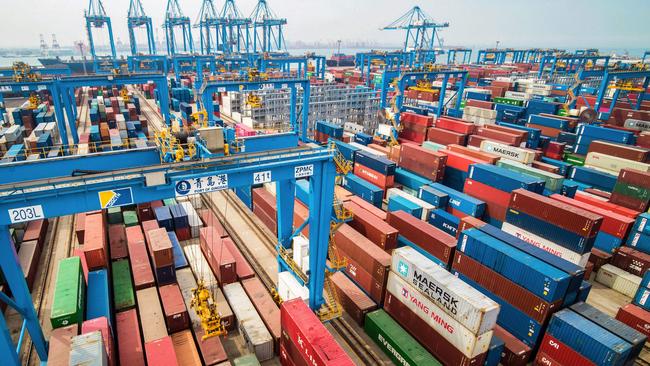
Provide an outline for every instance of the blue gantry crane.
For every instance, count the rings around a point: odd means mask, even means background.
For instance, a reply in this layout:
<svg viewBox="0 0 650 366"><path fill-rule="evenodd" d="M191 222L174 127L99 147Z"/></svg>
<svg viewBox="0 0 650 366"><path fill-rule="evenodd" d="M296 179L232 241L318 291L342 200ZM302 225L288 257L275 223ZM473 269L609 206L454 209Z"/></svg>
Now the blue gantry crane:
<svg viewBox="0 0 650 366"><path fill-rule="evenodd" d="M278 17L271 9L265 0L259 0L252 12L250 16L252 32L252 53L262 53L285 52L286 47L283 30L283 26L287 24L287 19Z"/></svg>
<svg viewBox="0 0 650 366"><path fill-rule="evenodd" d="M224 54L243 53L249 53L249 27L251 23L250 19L243 16L233 0L226 0L217 20L218 24L221 29L221 50Z"/></svg>
<svg viewBox="0 0 650 366"><path fill-rule="evenodd" d="M218 15L213 0L203 0L194 28L198 28L199 30L200 49L202 54L216 54L219 49L219 44L220 40L219 33L220 32L218 20Z"/></svg>
<svg viewBox="0 0 650 366"><path fill-rule="evenodd" d="M381 29L384 30L399 30L406 31L406 35L403 50L404 52L412 50L419 51L431 51L435 50L437 40L438 47L442 48L442 40L439 36L439 29L450 27L448 22L438 23L430 17L418 6L414 6L413 8L393 22ZM421 56L426 56L424 60L417 59L420 63L435 62L435 58L431 61L430 56L436 53L427 52Z"/></svg>
<svg viewBox="0 0 650 366"><path fill-rule="evenodd" d="M107 15L101 0L89 0L89 4L88 9L83 13L86 21L86 26L91 55L94 63L95 72L105 72L117 68L116 51L113 35L111 20ZM97 54L95 42L93 34L93 29L103 29L106 25L109 41L110 51L110 55L106 56L100 56Z"/></svg>
<svg viewBox="0 0 650 366"><path fill-rule="evenodd" d="M194 48L191 30L191 23L189 17L185 16L180 7L178 0L168 0L166 9L164 25L168 55L172 56L178 53L176 42L176 28L180 29L183 48L182 47L182 52L187 53L194 53Z"/></svg>
<svg viewBox="0 0 650 366"><path fill-rule="evenodd" d="M140 0L131 0L130 3L127 20L128 26L130 47L132 55L138 55L138 48L135 33L136 29L144 27L146 32L148 50L148 54L152 55L156 54L154 35L152 21L151 17L147 16Z"/></svg>

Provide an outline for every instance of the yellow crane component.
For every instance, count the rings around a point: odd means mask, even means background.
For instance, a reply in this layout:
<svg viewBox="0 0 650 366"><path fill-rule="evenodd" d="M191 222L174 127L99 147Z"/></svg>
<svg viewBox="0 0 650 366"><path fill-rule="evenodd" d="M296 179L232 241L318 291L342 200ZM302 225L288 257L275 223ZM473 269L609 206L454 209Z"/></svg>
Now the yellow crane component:
<svg viewBox="0 0 650 366"><path fill-rule="evenodd" d="M271 287L270 293L272 297L274 302L279 306L281 306L283 302L283 301L279 294L277 290L277 288L273 287L272 289Z"/></svg>
<svg viewBox="0 0 650 366"><path fill-rule="evenodd" d="M190 117L190 122L204 128L207 127L208 122L208 118L207 111L203 109L202 110L192 113Z"/></svg>
<svg viewBox="0 0 650 366"><path fill-rule="evenodd" d="M630 80L618 80L616 83L608 86L609 89L616 89L624 91L639 92L645 91L644 90L644 89Z"/></svg>
<svg viewBox="0 0 650 366"><path fill-rule="evenodd" d="M202 328L205 334L203 335L202 340L215 336L227 335L227 331L222 323L217 307L216 303L213 298L211 291L205 286L203 279L198 279L197 288L192 289L192 294L191 307L200 319Z"/></svg>
<svg viewBox="0 0 650 366"><path fill-rule="evenodd" d="M31 109L32 110L38 108L38 106L40 103L40 97L35 93L31 93L29 99L28 98L29 104L27 107L27 109Z"/></svg>
<svg viewBox="0 0 650 366"><path fill-rule="evenodd" d="M124 101L126 103L128 103L130 101L130 97L128 89L127 89L125 85L120 91L120 95Z"/></svg>
<svg viewBox="0 0 650 366"><path fill-rule="evenodd" d="M265 73L260 72L257 68L249 68L248 71L248 80L250 81L263 80L267 80L269 76Z"/></svg>
<svg viewBox="0 0 650 366"><path fill-rule="evenodd" d="M30 65L21 61L12 63L13 74L14 72L13 79L15 82L34 81L38 81L40 78L39 74L33 72Z"/></svg>
<svg viewBox="0 0 650 366"><path fill-rule="evenodd" d="M582 83L583 82L580 78L580 72L576 72L574 75L574 80L575 80L574 84L570 87L568 88L567 93L567 97L565 102L563 105L563 109L568 113L570 109L570 106L577 98L575 91Z"/></svg>
<svg viewBox="0 0 650 366"><path fill-rule="evenodd" d="M324 292L325 302L322 306L318 311L317 314L322 322L325 322L337 318L341 316L343 311L339 298L338 294L335 289L330 277L334 272L327 271L325 274L324 283Z"/></svg>
<svg viewBox="0 0 650 366"><path fill-rule="evenodd" d="M262 106L262 101L260 97L256 95L251 92L247 95L246 104L248 105L252 108L261 108Z"/></svg>

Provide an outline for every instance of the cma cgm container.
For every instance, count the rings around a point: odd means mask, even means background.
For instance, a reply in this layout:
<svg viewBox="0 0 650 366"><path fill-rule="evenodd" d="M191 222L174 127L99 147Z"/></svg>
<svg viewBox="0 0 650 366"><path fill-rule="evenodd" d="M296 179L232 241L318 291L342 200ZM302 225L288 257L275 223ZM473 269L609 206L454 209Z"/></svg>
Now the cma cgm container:
<svg viewBox="0 0 650 366"><path fill-rule="evenodd" d="M435 264L412 248L408 247L402 247L393 251L391 268L396 274L412 286L420 291L440 308L475 334L482 334L493 329L496 322L499 311L499 305L491 300L456 277L443 268Z"/></svg>
<svg viewBox="0 0 650 366"><path fill-rule="evenodd" d="M72 324L81 324L84 319L84 305L86 288L85 281L83 277L81 262L79 257L71 257L59 261L59 266L55 286L50 320L53 328L63 327Z"/></svg>
<svg viewBox="0 0 650 366"><path fill-rule="evenodd" d="M224 294L230 303L236 305L233 309L239 328L243 335L250 350L255 353L258 359L262 361L268 360L272 358L274 354L273 338L266 328L263 322L252 303L239 283L233 283L222 287Z"/></svg>
<svg viewBox="0 0 650 366"><path fill-rule="evenodd" d="M552 366L559 365L584 366L595 366L595 363L594 363L559 340L547 333L542 340L540 348L536 357L534 365L548 365Z"/></svg>
<svg viewBox="0 0 650 366"><path fill-rule="evenodd" d="M309 356L317 363L323 365L352 366L354 363L312 311L301 299L288 300L281 305L281 321L283 333L286 333L292 344L297 347L305 363Z"/></svg>
<svg viewBox="0 0 650 366"><path fill-rule="evenodd" d="M377 310L367 314L364 329L366 333L389 357L396 364L418 366L442 366L442 364L437 360L383 310Z"/></svg>

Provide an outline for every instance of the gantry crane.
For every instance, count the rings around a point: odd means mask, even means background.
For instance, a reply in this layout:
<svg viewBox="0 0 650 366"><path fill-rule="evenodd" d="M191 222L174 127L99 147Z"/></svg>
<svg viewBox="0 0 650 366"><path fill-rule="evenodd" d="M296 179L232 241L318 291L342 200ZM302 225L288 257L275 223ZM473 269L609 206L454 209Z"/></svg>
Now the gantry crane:
<svg viewBox="0 0 650 366"><path fill-rule="evenodd" d="M266 0L259 0L252 12L250 16L253 40L252 53L261 53L286 52L286 45L283 32L283 26L287 24L287 18L278 18L268 5Z"/></svg>
<svg viewBox="0 0 650 366"><path fill-rule="evenodd" d="M219 49L219 32L220 32L218 20L218 15L213 0L203 0L194 28L198 28L199 31L201 54L215 54Z"/></svg>
<svg viewBox="0 0 650 366"><path fill-rule="evenodd" d="M127 20L128 22L129 38L131 53L133 55L138 55L138 49L135 34L135 30L139 28L144 27L146 31L148 50L148 54L153 55L156 53L152 19L146 15L140 0L131 0L130 3Z"/></svg>
<svg viewBox="0 0 650 366"><path fill-rule="evenodd" d="M438 47L442 48L442 40L439 36L439 29L445 28L449 27L449 22L439 23L430 17L418 6L414 6L413 8L393 22L381 29L384 30L406 30L406 35L403 50L404 52L412 50L421 53L422 58L418 63L435 62L431 57L435 57L435 53L427 52L435 50L437 40Z"/></svg>
<svg viewBox="0 0 650 366"><path fill-rule="evenodd" d="M117 68L116 59L116 50L113 36L111 20L107 15L101 0L89 0L89 4L88 9L83 13L86 21L86 26L91 54L96 72L100 71L100 64L112 64L111 69ZM93 28L102 29L106 24L109 41L110 49L111 52L109 56L103 56L104 61L100 63L99 57L96 52L93 34ZM109 61L105 59L109 57Z"/></svg>
<svg viewBox="0 0 650 366"><path fill-rule="evenodd" d="M234 0L226 0L217 20L218 24L221 29L221 50L224 54L241 53L248 53L249 49L249 36L248 32L251 21L249 18L245 18L235 4Z"/></svg>
<svg viewBox="0 0 650 366"><path fill-rule="evenodd" d="M191 23L189 17L185 16L180 7L178 0L168 0L166 9L164 26L165 31L168 55L173 56L177 54L175 28L181 28L183 47L182 52L187 53L193 53L194 51L193 41L191 31Z"/></svg>

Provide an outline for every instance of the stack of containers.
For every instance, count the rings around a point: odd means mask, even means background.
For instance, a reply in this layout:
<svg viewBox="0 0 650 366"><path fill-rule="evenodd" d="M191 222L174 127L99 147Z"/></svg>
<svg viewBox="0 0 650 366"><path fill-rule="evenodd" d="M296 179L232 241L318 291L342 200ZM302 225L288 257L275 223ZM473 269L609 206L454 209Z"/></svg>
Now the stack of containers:
<svg viewBox="0 0 650 366"><path fill-rule="evenodd" d="M282 357L291 360L292 364L300 365L312 363L342 366L352 366L354 363L316 316L310 308L300 299L285 301L281 306L281 317L282 335L280 343L280 353Z"/></svg>
<svg viewBox="0 0 650 366"><path fill-rule="evenodd" d="M535 245L573 263L584 267L587 261L597 233L600 229L603 219L600 215L523 189L519 189L512 192L509 208L506 215L506 222L503 226L503 230L511 234L518 236Z"/></svg>
<svg viewBox="0 0 650 366"><path fill-rule="evenodd" d="M329 122L323 121L317 121L316 123L315 140L323 143L327 142L329 138L338 139L342 139L343 135L343 127L337 125Z"/></svg>
<svg viewBox="0 0 650 366"><path fill-rule="evenodd" d="M553 193L558 193L563 190L564 176L556 173L560 170L556 167L552 168L545 166L545 163L539 162L530 166L507 159L503 159L497 163L497 166L513 171L526 175L528 175L544 181L544 188L543 193L546 195Z"/></svg>
<svg viewBox="0 0 650 366"><path fill-rule="evenodd" d="M641 213L636 219L628 238L626 245L627 246L635 250L642 252L646 254L650 254L650 225L648 225L650 218L650 213Z"/></svg>
<svg viewBox="0 0 650 366"><path fill-rule="evenodd" d="M277 214L276 199L267 190L262 187L252 189L253 212L272 233L277 235Z"/></svg>
<svg viewBox="0 0 650 366"><path fill-rule="evenodd" d="M486 206L485 214L490 224L500 227L506 218L511 192L520 188L534 192L541 193L544 188L545 182L527 175L517 173L501 167L487 164L475 164L470 167L468 179L465 181L464 192L485 202Z"/></svg>
<svg viewBox="0 0 650 366"><path fill-rule="evenodd" d="M448 203L446 208L448 212L459 218L467 216L478 217L482 217L485 211L485 202L482 201L440 183L434 183L428 186L427 186L448 196ZM424 187L422 187L419 193L419 197L425 200L432 198L428 193Z"/></svg>
<svg viewBox="0 0 650 366"><path fill-rule="evenodd" d="M221 235L216 228L212 226L208 226L200 229L200 245L204 255L207 259L209 264L219 281L223 285L233 283L237 281L237 263L235 257L225 245Z"/></svg>
<svg viewBox="0 0 650 366"><path fill-rule="evenodd" d="M441 153L447 155L447 165L445 169L443 182L446 186L461 192L468 176L469 168L472 164L482 164L480 163L495 164L499 159L499 157L493 154L475 151L469 148L458 145L448 145L446 149L438 151Z"/></svg>
<svg viewBox="0 0 650 366"><path fill-rule="evenodd" d="M460 119L446 116L442 116L436 120L435 127L432 127L427 130L427 141L429 141L444 145L454 144L459 145L466 145L467 141L467 136L474 133L476 127L473 123L469 123Z"/></svg>
<svg viewBox="0 0 650 366"><path fill-rule="evenodd" d="M610 199L610 202L636 211L643 212L647 211L650 200L650 173L632 169L622 169L619 174Z"/></svg>
<svg viewBox="0 0 650 366"><path fill-rule="evenodd" d="M399 155L398 166L432 181L440 181L445 173L445 169L447 158L444 154L434 152L414 144L403 144Z"/></svg>
<svg viewBox="0 0 650 366"><path fill-rule="evenodd" d="M104 216L101 211L86 213L84 224L84 243L83 248L85 261L89 270L107 268L109 255L105 229Z"/></svg>
<svg viewBox="0 0 650 366"><path fill-rule="evenodd" d="M457 365L468 365L476 362L481 365L484 361L492 338L492 333L499 311L498 305L413 249L407 247L394 250L384 305L385 311L397 320L437 358L444 364Z"/></svg>
<svg viewBox="0 0 650 366"><path fill-rule="evenodd" d="M146 245L144 235L140 226L133 226L126 229L127 244L129 255L129 261L133 275L134 287L137 290L149 287L154 286L154 275L150 263ZM157 223L153 220L152 220L147 222Z"/></svg>
<svg viewBox="0 0 650 366"><path fill-rule="evenodd" d="M184 207L179 204L168 206L173 220L174 231L179 241L187 240L191 238L191 229L189 223L189 218L187 213Z"/></svg>
<svg viewBox="0 0 650 366"><path fill-rule="evenodd" d="M355 152L354 163L354 175L355 175L380 188L385 191L386 190L394 185L396 163L382 156L374 155L361 150Z"/></svg>
<svg viewBox="0 0 650 366"><path fill-rule="evenodd" d="M434 205L404 191L396 188L392 188L387 191L388 207L388 212L402 210L409 213L415 217L424 221L428 220L430 213L436 209Z"/></svg>
<svg viewBox="0 0 650 366"><path fill-rule="evenodd" d="M409 112L405 112L400 114L400 124L403 128L398 137L421 144L427 137L427 129L433 125L435 119L431 116L425 116Z"/></svg>
<svg viewBox="0 0 650 366"><path fill-rule="evenodd" d="M352 193L360 197L369 202L380 209L381 207L384 195L384 190L381 188L353 174L349 174L344 177L343 187Z"/></svg>
<svg viewBox="0 0 650 366"><path fill-rule="evenodd" d="M394 228L385 222L386 214L382 212L382 218L376 215L370 210L379 210L375 207L370 205L361 206L366 202L363 201L359 202L358 198L353 198L352 200L344 203L344 207L353 213L353 220L347 223L353 228L362 234L376 245L388 252L397 247L397 242L398 230Z"/></svg>
<svg viewBox="0 0 650 366"><path fill-rule="evenodd" d="M589 147L593 141L598 140L620 144L631 144L635 135L631 132L604 127L582 124L576 129L577 139L574 147L573 152L578 154L585 155L589 152Z"/></svg>
<svg viewBox="0 0 650 366"><path fill-rule="evenodd" d="M157 284L160 285L169 284L175 282L175 268L173 250L173 246L168 234L164 228L156 229L145 231L149 252L151 253L153 268Z"/></svg>

